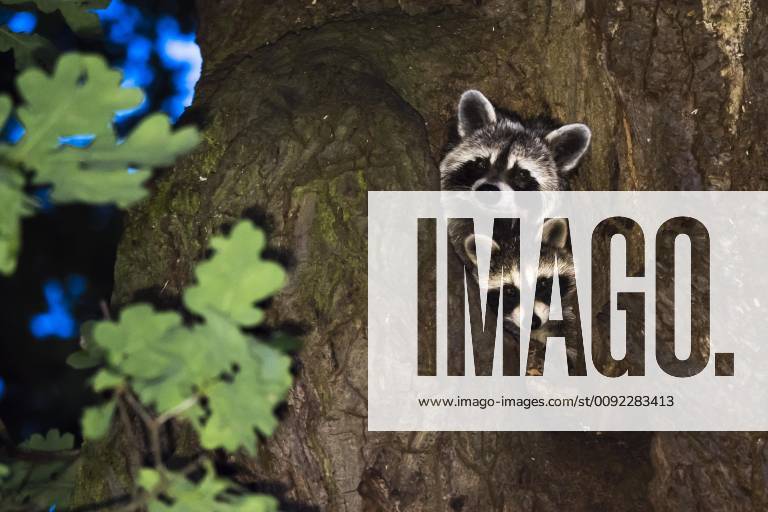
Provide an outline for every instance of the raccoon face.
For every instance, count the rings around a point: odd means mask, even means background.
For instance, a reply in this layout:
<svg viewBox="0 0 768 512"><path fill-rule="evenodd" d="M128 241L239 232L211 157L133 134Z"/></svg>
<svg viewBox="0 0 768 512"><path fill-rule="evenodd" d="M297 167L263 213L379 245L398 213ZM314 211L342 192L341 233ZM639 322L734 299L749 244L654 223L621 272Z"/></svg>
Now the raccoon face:
<svg viewBox="0 0 768 512"><path fill-rule="evenodd" d="M448 150L440 165L442 190L506 191L557 190L566 189L568 177L577 166L589 146L591 135L589 128L582 124L571 124L559 126L553 121L544 119L524 120L514 115L497 110L483 94L472 89L462 94L458 108L458 126L459 142Z"/></svg>
<svg viewBox="0 0 768 512"><path fill-rule="evenodd" d="M555 336L548 323L555 276L560 295L563 318L575 314L567 306L569 299L576 291L575 272L571 253L565 249L567 237L567 223L562 219L550 219L544 224L542 236L542 247L535 286L534 308L531 318L531 338L543 342L547 336ZM470 234L463 242L467 258L476 264L476 244L478 240L491 245L491 262L487 289L487 307L498 309L498 302L502 300L504 329L519 336L521 321L520 288L522 283L519 266L519 261L515 261L516 250L503 250L517 241L497 241L483 235Z"/></svg>

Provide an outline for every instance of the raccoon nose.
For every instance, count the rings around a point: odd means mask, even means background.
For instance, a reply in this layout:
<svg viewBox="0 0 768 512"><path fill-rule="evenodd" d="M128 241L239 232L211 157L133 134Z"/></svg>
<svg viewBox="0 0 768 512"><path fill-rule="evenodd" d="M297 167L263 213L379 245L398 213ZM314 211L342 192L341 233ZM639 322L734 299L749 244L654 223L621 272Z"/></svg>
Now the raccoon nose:
<svg viewBox="0 0 768 512"><path fill-rule="evenodd" d="M542 322L540 317L536 314L534 314L532 318L531 325L531 331L539 329L542 325Z"/></svg>
<svg viewBox="0 0 768 512"><path fill-rule="evenodd" d="M500 190L498 186L494 184L486 182L475 190L480 191L486 191L495 192Z"/></svg>

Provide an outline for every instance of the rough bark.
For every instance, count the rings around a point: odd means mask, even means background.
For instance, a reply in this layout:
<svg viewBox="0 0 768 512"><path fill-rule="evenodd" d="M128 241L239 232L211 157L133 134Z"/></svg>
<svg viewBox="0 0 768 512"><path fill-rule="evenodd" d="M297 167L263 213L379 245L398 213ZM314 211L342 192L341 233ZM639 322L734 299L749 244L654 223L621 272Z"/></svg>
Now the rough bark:
<svg viewBox="0 0 768 512"><path fill-rule="evenodd" d="M594 511L765 510L767 503L764 435L743 433L592 434L582 433L368 433L366 425L366 190L436 190L437 164L458 95L467 87L479 88L500 105L528 114L549 113L564 120L588 122L593 131L593 148L574 185L585 190L763 189L767 180L765 136L768 113L768 2L757 0L520 1L402 0L252 2L248 0L199 1L200 37L205 63L193 110L204 131L204 146L158 180L152 198L130 215L118 255L114 301L117 306L146 293L171 301L189 281L192 264L203 256L206 240L226 223L256 210L269 231L274 248L292 262L290 284L273 304L271 322L298 324L304 331L304 347L297 361L298 377L278 433L266 443L258 460L235 459L240 479L278 492L290 509L416 511ZM80 496L98 498L117 491L101 486Z"/></svg>

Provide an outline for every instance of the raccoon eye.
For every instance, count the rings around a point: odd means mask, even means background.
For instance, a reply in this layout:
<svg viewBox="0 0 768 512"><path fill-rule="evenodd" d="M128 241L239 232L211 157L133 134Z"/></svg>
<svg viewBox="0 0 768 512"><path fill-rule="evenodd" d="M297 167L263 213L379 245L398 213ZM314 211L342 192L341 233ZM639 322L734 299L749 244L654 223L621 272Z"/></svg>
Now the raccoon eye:
<svg viewBox="0 0 768 512"><path fill-rule="evenodd" d="M569 292L572 288L573 284L570 278L566 276L559 276L558 282L561 294L565 294Z"/></svg>
<svg viewBox="0 0 768 512"><path fill-rule="evenodd" d="M503 288L503 306L506 312L511 312L520 302L520 290L515 286L511 284L505 284Z"/></svg>
<svg viewBox="0 0 768 512"><path fill-rule="evenodd" d="M481 158L476 158L464 164L462 171L467 175L471 175L472 179L476 179L481 177L487 172L488 168L488 160Z"/></svg>
<svg viewBox="0 0 768 512"><path fill-rule="evenodd" d="M510 180L513 189L523 191L532 191L539 190L538 182L533 178L529 170L523 168L516 165L511 169Z"/></svg>
<svg viewBox="0 0 768 512"><path fill-rule="evenodd" d="M473 184L486 175L488 168L488 160L478 157L472 160L469 160L461 164L457 169L450 173L446 179L445 184L448 190L468 190Z"/></svg>
<svg viewBox="0 0 768 512"><path fill-rule="evenodd" d="M552 279L547 277L541 277L537 279L535 291L535 295L539 298L544 298L548 300L550 298L552 290Z"/></svg>
<svg viewBox="0 0 768 512"><path fill-rule="evenodd" d="M500 289L490 289L487 291L486 302L486 308L490 307L492 311L498 309L500 297Z"/></svg>
<svg viewBox="0 0 768 512"><path fill-rule="evenodd" d="M503 292L505 297L513 297L519 295L519 289L513 285L508 285L503 287Z"/></svg>

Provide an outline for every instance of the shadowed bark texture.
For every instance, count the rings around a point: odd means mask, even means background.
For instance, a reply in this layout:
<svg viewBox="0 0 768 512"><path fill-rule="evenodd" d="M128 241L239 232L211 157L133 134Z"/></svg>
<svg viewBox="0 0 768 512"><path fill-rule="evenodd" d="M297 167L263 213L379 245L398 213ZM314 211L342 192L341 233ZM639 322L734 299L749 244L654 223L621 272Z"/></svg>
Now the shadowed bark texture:
<svg viewBox="0 0 768 512"><path fill-rule="evenodd" d="M288 510L577 512L620 511L747 511L768 509L765 434L756 433L371 433L366 430L366 191L371 190L437 190L437 166L458 97L467 88L478 88L498 105L529 115L548 113L567 122L585 121L593 130L593 146L573 185L582 190L765 189L768 181L765 137L768 119L768 5L765 0L626 0L622 1L490 0L289 0L283 1L199 0L199 40L206 61L191 114L205 134L201 148L157 179L152 197L130 214L118 255L114 306L148 295L173 304L213 233L244 214L253 216L269 230L272 247L290 264L290 283L272 305L270 322L300 326L305 344L297 359L297 382L288 399L278 433L265 443L257 460L236 456L227 461L240 481L278 494ZM109 444L86 447L87 460L77 490L82 504L114 496L126 488L126 473L137 464L134 442L113 431ZM193 441L176 435L169 450L193 450Z"/></svg>

